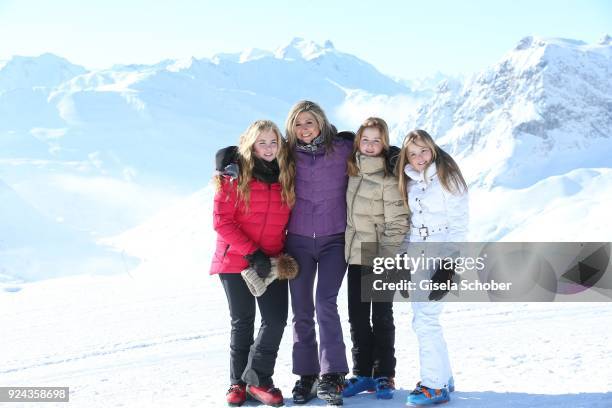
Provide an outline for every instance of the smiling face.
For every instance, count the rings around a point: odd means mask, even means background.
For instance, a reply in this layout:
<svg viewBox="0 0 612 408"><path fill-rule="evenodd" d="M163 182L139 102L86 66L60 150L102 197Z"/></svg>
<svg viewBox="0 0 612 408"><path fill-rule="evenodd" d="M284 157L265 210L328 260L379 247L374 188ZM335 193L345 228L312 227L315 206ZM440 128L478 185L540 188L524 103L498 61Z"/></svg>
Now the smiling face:
<svg viewBox="0 0 612 408"><path fill-rule="evenodd" d="M363 130L359 143L359 149L360 153L366 156L375 157L380 155L383 149L383 142L381 133L379 129L372 127L368 127Z"/></svg>
<svg viewBox="0 0 612 408"><path fill-rule="evenodd" d="M308 144L312 142L320 133L319 126L313 114L307 111L303 111L297 115L293 129L296 136L301 142Z"/></svg>
<svg viewBox="0 0 612 408"><path fill-rule="evenodd" d="M253 151L255 156L261 159L269 162L274 160L278 154L279 146L278 144L279 142L277 134L271 129L269 129L261 132L257 137L253 146Z"/></svg>
<svg viewBox="0 0 612 408"><path fill-rule="evenodd" d="M424 145L419 144L415 141L411 141L406 147L406 153L409 164L417 171L421 172L431 163L432 159L432 153L431 149Z"/></svg>

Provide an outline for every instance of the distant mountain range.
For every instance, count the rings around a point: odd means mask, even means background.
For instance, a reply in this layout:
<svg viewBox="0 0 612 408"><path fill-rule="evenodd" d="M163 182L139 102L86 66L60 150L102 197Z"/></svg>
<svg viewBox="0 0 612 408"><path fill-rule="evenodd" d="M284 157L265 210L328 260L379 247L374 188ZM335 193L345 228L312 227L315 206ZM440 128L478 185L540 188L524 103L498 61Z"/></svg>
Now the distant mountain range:
<svg viewBox="0 0 612 408"><path fill-rule="evenodd" d="M373 95L395 95L412 93L408 87L380 73L369 63L335 49L329 40L323 46L297 38L274 52L251 49L237 54L220 54L210 59L166 60L154 65L130 65L90 72L50 53L37 57L14 57L0 71L0 148L9 155L66 160L85 160L91 153L106 165L107 172L120 176L127 168L134 176L144 178L155 176L178 180L209 172L213 152L224 144L233 143L250 122L259 118L272 118L282 127L286 115L292 104L301 99L314 99L329 109L341 105L348 90L358 89Z"/></svg>

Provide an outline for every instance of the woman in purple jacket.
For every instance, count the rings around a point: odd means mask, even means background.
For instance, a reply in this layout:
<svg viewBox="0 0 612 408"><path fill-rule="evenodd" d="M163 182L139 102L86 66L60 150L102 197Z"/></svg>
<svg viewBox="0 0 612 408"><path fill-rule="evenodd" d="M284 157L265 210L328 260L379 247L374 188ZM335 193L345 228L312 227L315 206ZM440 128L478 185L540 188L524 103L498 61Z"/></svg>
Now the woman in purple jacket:
<svg viewBox="0 0 612 408"><path fill-rule="evenodd" d="M344 375L349 372L347 363L341 325L337 307L337 296L346 271L344 252L346 220L347 159L351 153L354 134L348 131L338 134L318 104L308 101L300 101L291 110L286 121L286 137L296 164L296 176L295 185L296 203L292 211L288 227L286 250L299 264L299 274L290 284L291 301L294 316L293 321L294 342L293 347L293 372L300 376L293 390L293 399L296 404L306 403L316 395L331 404L341 404ZM320 343L317 347L314 317L316 311ZM318 272L316 290L314 284Z"/></svg>

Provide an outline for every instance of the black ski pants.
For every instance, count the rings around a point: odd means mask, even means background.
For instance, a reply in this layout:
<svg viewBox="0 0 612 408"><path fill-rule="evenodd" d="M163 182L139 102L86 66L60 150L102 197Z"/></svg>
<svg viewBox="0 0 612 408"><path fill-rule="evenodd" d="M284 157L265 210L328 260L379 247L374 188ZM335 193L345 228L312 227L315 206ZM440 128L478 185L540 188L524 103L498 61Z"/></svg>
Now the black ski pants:
<svg viewBox="0 0 612 408"><path fill-rule="evenodd" d="M273 384L272 377L279 347L288 316L288 286L286 280L274 280L263 295L257 298L252 295L242 277L240 273L221 273L219 276L225 291L229 307L231 319L230 360L230 378L231 384L240 384L244 383L259 386L268 386ZM261 315L261 325L256 339L253 339L256 308L256 301Z"/></svg>
<svg viewBox="0 0 612 408"><path fill-rule="evenodd" d="M361 287L362 275L373 274L372 269L368 267L359 265L349 265L348 272L348 310L352 344L353 374L360 376L372 376L376 378L381 376L394 377L396 362L394 345L395 341L395 329L393 315L393 302L383 302L361 301Z"/></svg>

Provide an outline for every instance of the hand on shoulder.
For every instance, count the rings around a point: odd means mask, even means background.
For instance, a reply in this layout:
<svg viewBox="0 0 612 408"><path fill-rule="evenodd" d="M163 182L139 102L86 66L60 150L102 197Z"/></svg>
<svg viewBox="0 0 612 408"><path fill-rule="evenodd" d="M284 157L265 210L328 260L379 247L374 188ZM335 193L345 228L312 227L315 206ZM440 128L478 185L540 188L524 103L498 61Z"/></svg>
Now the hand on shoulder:
<svg viewBox="0 0 612 408"><path fill-rule="evenodd" d="M215 169L218 174L222 175L226 175L233 179L237 178L239 173L239 165L238 146L228 146L217 151L216 156L216 160Z"/></svg>
<svg viewBox="0 0 612 408"><path fill-rule="evenodd" d="M356 136L356 135L354 132L350 131L342 131L337 133L337 137L341 139L351 141L349 142L353 143Z"/></svg>
<svg viewBox="0 0 612 408"><path fill-rule="evenodd" d="M216 156L216 165L215 169L219 172L223 172L227 166L233 163L236 164L238 163L238 146L228 146L217 151Z"/></svg>

